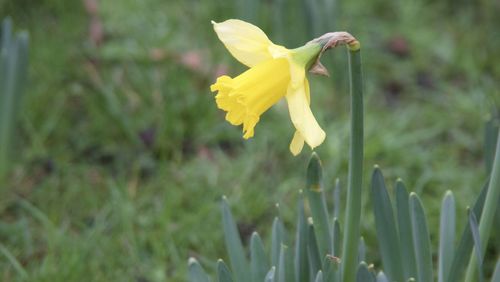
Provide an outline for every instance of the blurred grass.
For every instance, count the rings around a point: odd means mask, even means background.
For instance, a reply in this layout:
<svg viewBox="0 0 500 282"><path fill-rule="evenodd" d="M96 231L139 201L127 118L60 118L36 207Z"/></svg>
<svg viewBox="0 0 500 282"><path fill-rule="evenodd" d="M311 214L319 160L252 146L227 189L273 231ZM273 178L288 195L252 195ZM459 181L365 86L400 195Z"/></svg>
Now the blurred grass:
<svg viewBox="0 0 500 282"><path fill-rule="evenodd" d="M11 14L16 28L29 30L31 39L30 80L22 114L22 129L15 166L0 198L0 242L33 281L75 281L91 279L98 281L184 281L188 255L197 256L204 264L224 255L218 201L223 193L228 196L243 235L248 237L254 227L265 237L276 210L274 202L280 202L280 213L290 222L294 222L297 190L303 187L308 149L295 159L287 150L293 132L286 106L281 103L264 115L253 140L243 141L240 130L226 123L221 112L217 110L208 87L219 69L234 75L243 70L217 40L209 22L235 17L248 18L262 27L276 43L294 47L331 29L350 31L362 41L366 91L366 180L374 163L380 164L388 180L402 177L410 190L420 193L428 216L432 242L436 247L440 198L448 188L456 194L458 218L465 218L465 206L470 204L486 178L483 161L483 125L489 111L500 105L498 50L500 39L492 35L500 20L489 15L500 9L497 4L484 1L475 8L464 2L456 8L447 1L351 1L335 2L334 18L327 24L307 21L299 0L261 2L259 14L240 7L246 2L204 1L116 0L100 1L96 14L89 13L79 1L45 0L35 1L0 1L0 15ZM311 79L314 113L329 136L318 151L324 163L326 187L333 188L337 176L345 185L347 166L348 118L345 51L340 48L324 56L333 78L315 77ZM0 259L0 273L2 281L21 281L22 275L10 260ZM372 216L365 217L362 229L368 248L375 245ZM280 34L274 15L279 15L286 32ZM369 249L368 257L377 260L377 253ZM270 9L282 5L281 12Z"/></svg>

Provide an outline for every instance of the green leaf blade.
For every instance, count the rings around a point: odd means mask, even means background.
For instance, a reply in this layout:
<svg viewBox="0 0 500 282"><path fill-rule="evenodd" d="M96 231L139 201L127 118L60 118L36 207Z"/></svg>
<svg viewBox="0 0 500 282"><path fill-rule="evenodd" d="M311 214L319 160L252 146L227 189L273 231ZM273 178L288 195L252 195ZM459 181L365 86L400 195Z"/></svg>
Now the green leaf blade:
<svg viewBox="0 0 500 282"><path fill-rule="evenodd" d="M340 224L337 218L335 218L334 217L332 227L333 225L332 236L333 234L332 238L333 242L332 241L333 249L333 256L338 257L341 255L342 234L340 228Z"/></svg>
<svg viewBox="0 0 500 282"><path fill-rule="evenodd" d="M233 282L232 275L224 261L220 259L217 262L217 276L218 282Z"/></svg>
<svg viewBox="0 0 500 282"><path fill-rule="evenodd" d="M387 277L384 272L382 272L382 271L378 273L376 277L376 282L389 282L388 278Z"/></svg>
<svg viewBox="0 0 500 282"><path fill-rule="evenodd" d="M440 238L439 251L438 274L438 281L441 282L447 281L448 276L451 266L452 261L454 254L455 230L455 200L452 191L447 191L443 199L441 208L440 221Z"/></svg>
<svg viewBox="0 0 500 282"><path fill-rule="evenodd" d="M263 281L266 275L266 274L270 267L268 258L265 252L263 244L261 239L257 232L254 232L251 237L250 245L251 267L251 271L252 281Z"/></svg>
<svg viewBox="0 0 500 282"><path fill-rule="evenodd" d="M307 198L311 211L315 228L315 233L320 254L321 257L332 253L330 228L328 219L329 217L326 205L326 201L322 185L322 169L321 162L317 154L313 153L308 164L306 181L307 183Z"/></svg>
<svg viewBox="0 0 500 282"><path fill-rule="evenodd" d="M319 270L314 281L317 282L323 282L323 275L321 270Z"/></svg>
<svg viewBox="0 0 500 282"><path fill-rule="evenodd" d="M195 258L190 258L188 264L188 269L189 281L192 282L210 282L210 280L208 276L202 267Z"/></svg>
<svg viewBox="0 0 500 282"><path fill-rule="evenodd" d="M340 277L339 264L340 260L336 257L330 256L332 255L328 255L324 258L323 262L322 271L321 269L322 274L322 278L324 282L336 282L340 281Z"/></svg>
<svg viewBox="0 0 500 282"><path fill-rule="evenodd" d="M379 168L375 167L372 177L371 190L377 237L379 244L384 269L388 278L392 281L403 281L404 279L401 261L401 253L399 243L399 237L396 228L396 224L391 201L381 172Z"/></svg>
<svg viewBox="0 0 500 282"><path fill-rule="evenodd" d="M277 267L279 263L280 253L281 249L281 245L284 244L284 226L282 222L279 217L275 217L274 221L273 222L271 236L271 265Z"/></svg>
<svg viewBox="0 0 500 282"><path fill-rule="evenodd" d="M222 202L222 207L223 227L225 238L226 248L228 252L230 263L236 279L238 281L246 282L250 278L250 274L248 271L248 263L246 259L244 250L238 230L235 222L233 218L227 202L227 198L223 197Z"/></svg>
<svg viewBox="0 0 500 282"><path fill-rule="evenodd" d="M265 282L274 282L275 280L275 276L276 268L274 265L268 272L265 277Z"/></svg>
<svg viewBox="0 0 500 282"><path fill-rule="evenodd" d="M432 281L433 279L432 259L430 241L424 209L419 198L415 193L410 193L410 212L413 234L413 243L416 257L417 275L417 281Z"/></svg>
<svg viewBox="0 0 500 282"><path fill-rule="evenodd" d="M309 269L307 249L307 235L308 231L307 220L305 215L303 194L301 191L298 207L299 213L297 221L297 226L295 248L295 259L294 263L296 282L308 281L310 275L309 273Z"/></svg>
<svg viewBox="0 0 500 282"><path fill-rule="evenodd" d="M282 244L280 248L279 261L277 271L277 282L285 282L287 281L286 276L286 270L287 272L286 265L286 257L287 247Z"/></svg>
<svg viewBox="0 0 500 282"><path fill-rule="evenodd" d="M469 211L469 225L471 230L474 243L474 248L476 256L476 260L478 268L478 276L479 282L484 282L483 263L483 255L482 251L481 242L477 220L474 214L474 213Z"/></svg>
<svg viewBox="0 0 500 282"><path fill-rule="evenodd" d="M358 246L358 259L359 263L366 261L366 245L363 237L360 237L359 243Z"/></svg>
<svg viewBox="0 0 500 282"><path fill-rule="evenodd" d="M472 251L473 245L473 241L471 232L469 226L465 226L463 230L459 244L455 251L448 278L447 282L455 282L460 280L469 260ZM478 219L480 218L483 208L485 200L488 187L488 182L483 187L473 206L472 211Z"/></svg>
<svg viewBox="0 0 500 282"><path fill-rule="evenodd" d="M495 269L492 276L491 281L492 282L500 282L500 259L498 259L496 264Z"/></svg>
<svg viewBox="0 0 500 282"><path fill-rule="evenodd" d="M314 234L315 232L313 223L311 218L309 218L308 223L308 237L307 235L308 241L308 258L310 271L310 275L314 275L316 273L320 270L321 270L321 262L319 253L316 241L316 237Z"/></svg>
<svg viewBox="0 0 500 282"><path fill-rule="evenodd" d="M412 277L416 277L416 272L415 251L413 245L413 233L411 223L410 213L409 206L409 195L402 181L399 178L396 184L396 202L397 218L399 230L399 236L401 244L401 254L403 269L405 277L405 281Z"/></svg>
<svg viewBox="0 0 500 282"><path fill-rule="evenodd" d="M365 262L361 262L358 267L356 277L356 282L376 282L376 279L373 273L371 273L367 266Z"/></svg>

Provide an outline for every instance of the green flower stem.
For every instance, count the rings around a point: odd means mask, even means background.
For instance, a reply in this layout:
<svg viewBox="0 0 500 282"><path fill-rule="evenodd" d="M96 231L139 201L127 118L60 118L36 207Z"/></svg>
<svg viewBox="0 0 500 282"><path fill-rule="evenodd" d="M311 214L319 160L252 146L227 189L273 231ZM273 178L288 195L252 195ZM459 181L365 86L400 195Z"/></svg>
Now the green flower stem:
<svg viewBox="0 0 500 282"><path fill-rule="evenodd" d="M341 259L343 280L341 281L351 282L355 281L355 275L357 267L357 259L360 228L362 180L363 172L363 92L360 51L359 44L349 47L350 93L351 91L351 123L350 146L350 156L348 177L347 204L346 209L345 226L343 246Z"/></svg>
<svg viewBox="0 0 500 282"><path fill-rule="evenodd" d="M491 173L489 185L483 210L479 225L479 230L481 245L481 254L484 256L494 217L500 198L500 129L498 135L495 156ZM477 276L477 259L473 252L472 253L466 273L466 282L476 281Z"/></svg>

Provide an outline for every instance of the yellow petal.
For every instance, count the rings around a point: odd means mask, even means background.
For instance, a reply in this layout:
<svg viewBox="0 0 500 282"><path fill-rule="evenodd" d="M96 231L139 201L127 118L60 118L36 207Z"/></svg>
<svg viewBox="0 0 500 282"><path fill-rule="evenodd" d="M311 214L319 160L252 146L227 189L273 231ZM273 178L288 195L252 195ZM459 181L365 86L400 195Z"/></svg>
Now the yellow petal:
<svg viewBox="0 0 500 282"><path fill-rule="evenodd" d="M300 133L300 132L296 130L293 137L291 142L289 148L293 155L296 156L302 151L304 144L304 139ZM309 83L306 77L305 79L305 83L306 97L308 104L309 106L310 104L310 92Z"/></svg>
<svg viewBox="0 0 500 282"><path fill-rule="evenodd" d="M310 90L309 83L307 78L304 79L305 87L306 92L305 90L306 98L309 106L310 104Z"/></svg>
<svg viewBox="0 0 500 282"><path fill-rule="evenodd" d="M299 131L295 131L294 135L289 147L290 150L293 155L296 156L301 152L304 144L304 139L300 133Z"/></svg>
<svg viewBox="0 0 500 282"><path fill-rule="evenodd" d="M271 42L263 31L257 27L249 23L239 20L232 19L219 23L212 22L214 29L218 36L232 55L239 61L249 67L251 67L265 60L272 59L273 57L269 50L274 44Z"/></svg>
<svg viewBox="0 0 500 282"><path fill-rule="evenodd" d="M291 74L292 78L292 82L289 86L288 91L286 96L288 104L291 119L294 125L306 142L311 148L315 148L323 142L325 138L325 132L320 127L313 115L310 108L308 99L309 87L307 79L305 77L305 73L301 74L297 72L294 75L293 71ZM300 85L296 80L294 83L293 79L299 79L302 75L302 82ZM304 72L303 68L301 72Z"/></svg>
<svg viewBox="0 0 500 282"><path fill-rule="evenodd" d="M290 79L291 79L290 84L291 88L296 89L302 87L305 82L303 81L306 79L305 70L305 66L295 63L292 58L288 58L289 63Z"/></svg>
<svg viewBox="0 0 500 282"><path fill-rule="evenodd" d="M227 76L221 76L217 80L211 87L212 92L218 92L215 97L217 106L221 109L227 112L226 119L233 125L239 125L243 124L244 139L251 138L254 134L254 128L259 121L261 115L286 95L290 80L289 61L284 58L279 58L265 61L249 69L235 78Z"/></svg>

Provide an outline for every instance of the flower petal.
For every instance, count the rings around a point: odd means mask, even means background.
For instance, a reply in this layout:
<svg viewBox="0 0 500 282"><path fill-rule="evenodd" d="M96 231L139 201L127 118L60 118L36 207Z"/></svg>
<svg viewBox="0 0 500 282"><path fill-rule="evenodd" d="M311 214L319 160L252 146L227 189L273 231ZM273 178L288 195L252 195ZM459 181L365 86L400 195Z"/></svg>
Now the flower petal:
<svg viewBox="0 0 500 282"><path fill-rule="evenodd" d="M261 115L286 95L290 80L289 61L284 58L278 58L264 61L245 71L245 72L234 78L225 75L218 78L216 82L211 85L211 91L218 92L215 98L217 107L227 112L226 119L233 125L239 125L243 124L244 139L251 138L254 134L254 128L259 121Z"/></svg>
<svg viewBox="0 0 500 282"><path fill-rule="evenodd" d="M305 83L305 90L306 98L309 106L310 104L310 90L309 83L307 78L303 79L305 80L304 85Z"/></svg>
<svg viewBox="0 0 500 282"><path fill-rule="evenodd" d="M298 130L296 130L293 137L291 142L289 148L293 155L296 156L302 151L305 140L304 139ZM306 77L305 80L306 98L307 100L309 106L310 104L310 92L309 83Z"/></svg>
<svg viewBox="0 0 500 282"><path fill-rule="evenodd" d="M313 115L309 106L308 96L309 90L308 82L304 75L302 84L294 88L293 81L290 85L286 96L290 113L291 119L295 127L300 133L307 144L312 148L314 148L321 144L324 140L326 135L324 131L320 127Z"/></svg>
<svg viewBox="0 0 500 282"><path fill-rule="evenodd" d="M269 50L269 47L274 45L262 30L252 24L239 20L231 19L220 23L212 22L215 31L222 42L232 55L239 61L249 67L251 67L265 60L272 59L273 57Z"/></svg>
<svg viewBox="0 0 500 282"><path fill-rule="evenodd" d="M290 150L293 155L296 156L301 152L304 145L304 139L300 133L299 131L295 131L294 135L289 147Z"/></svg>

